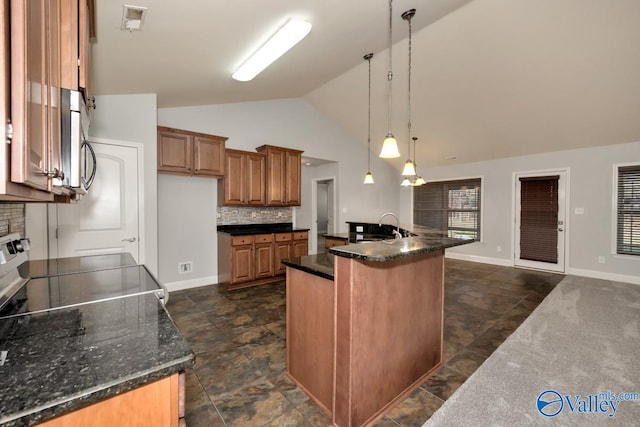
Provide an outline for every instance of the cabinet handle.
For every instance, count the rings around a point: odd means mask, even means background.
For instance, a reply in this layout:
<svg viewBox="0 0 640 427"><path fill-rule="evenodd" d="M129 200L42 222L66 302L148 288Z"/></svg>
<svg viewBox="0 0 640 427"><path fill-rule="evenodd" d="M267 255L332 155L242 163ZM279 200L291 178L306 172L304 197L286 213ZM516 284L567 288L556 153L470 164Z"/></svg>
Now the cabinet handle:
<svg viewBox="0 0 640 427"><path fill-rule="evenodd" d="M64 172L56 168L54 168L53 171L44 171L43 170L42 175L54 178L57 178L64 179Z"/></svg>
<svg viewBox="0 0 640 427"><path fill-rule="evenodd" d="M122 242L135 242L136 240L136 238L134 237L129 237L131 238L122 239Z"/></svg>

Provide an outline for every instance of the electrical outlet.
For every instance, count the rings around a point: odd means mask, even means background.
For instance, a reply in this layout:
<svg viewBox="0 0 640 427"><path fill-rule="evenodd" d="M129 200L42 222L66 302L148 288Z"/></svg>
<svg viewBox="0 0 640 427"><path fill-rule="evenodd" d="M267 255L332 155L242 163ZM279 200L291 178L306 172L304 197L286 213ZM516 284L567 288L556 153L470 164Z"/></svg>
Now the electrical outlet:
<svg viewBox="0 0 640 427"><path fill-rule="evenodd" d="M255 211L252 211L251 214L251 218L255 219L257 216Z"/></svg>
<svg viewBox="0 0 640 427"><path fill-rule="evenodd" d="M280 218L282 217L282 212L280 211L277 212L277 217Z"/></svg>
<svg viewBox="0 0 640 427"><path fill-rule="evenodd" d="M179 274L183 274L192 272L193 270L193 262L189 261L185 262L179 263L179 271L178 269Z"/></svg>
<svg viewBox="0 0 640 427"><path fill-rule="evenodd" d="M602 264L606 263L605 262L605 257L603 256L599 256L598 258L598 262Z"/></svg>
<svg viewBox="0 0 640 427"><path fill-rule="evenodd" d="M502 248L499 244L496 249L498 253L502 251Z"/></svg>

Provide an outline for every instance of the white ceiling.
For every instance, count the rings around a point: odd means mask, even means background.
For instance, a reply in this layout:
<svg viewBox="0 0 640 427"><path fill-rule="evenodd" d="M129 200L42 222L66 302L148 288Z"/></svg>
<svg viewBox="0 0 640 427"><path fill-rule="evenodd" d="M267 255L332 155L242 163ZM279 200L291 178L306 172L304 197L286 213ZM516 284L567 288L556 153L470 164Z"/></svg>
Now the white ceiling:
<svg viewBox="0 0 640 427"><path fill-rule="evenodd" d="M300 97L357 65L366 53L380 51L388 44L388 0L225 0L129 0L125 3L149 8L142 32L120 30L124 0L101 0L97 2L97 41L93 50L93 90L98 94L157 93L159 107L214 104L283 98ZM250 82L236 82L230 75L252 52L269 38L290 17L303 18L313 24L310 34L290 51ZM400 16L402 12L413 7L422 9L412 22L416 29L422 28L471 0L394 0L395 42L407 36L407 28Z"/></svg>
<svg viewBox="0 0 640 427"><path fill-rule="evenodd" d="M413 22L412 135L418 137L417 165L423 167L477 161L574 148L640 141L640 24L640 0L394 0L393 96L393 130L400 143L402 158L391 162L399 169L407 156L407 23L399 17L404 10L417 8ZM215 104L295 97L302 97L341 126L361 144L367 144L367 72L363 54L374 51L373 68L372 151L378 151L387 128L386 89L387 0L231 0L132 0L135 5L149 7L143 32L120 31L123 2L100 0L97 4L97 40L93 52L93 85L96 94L157 93L159 107ZM309 36L251 82L236 82L229 76L257 46L289 17L302 17L314 24Z"/></svg>

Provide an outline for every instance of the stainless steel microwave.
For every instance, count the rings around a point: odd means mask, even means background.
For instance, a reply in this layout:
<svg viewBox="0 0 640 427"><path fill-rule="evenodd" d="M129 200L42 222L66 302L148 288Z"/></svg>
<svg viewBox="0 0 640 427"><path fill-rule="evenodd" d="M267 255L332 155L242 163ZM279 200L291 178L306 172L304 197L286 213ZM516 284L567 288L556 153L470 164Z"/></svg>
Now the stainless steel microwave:
<svg viewBox="0 0 640 427"><path fill-rule="evenodd" d="M83 96L81 92L67 89L61 89L61 164L64 176L60 178L60 185L73 189L77 192L86 192L92 183L96 173L96 156L91 144L87 141L89 121L89 117L87 113Z"/></svg>

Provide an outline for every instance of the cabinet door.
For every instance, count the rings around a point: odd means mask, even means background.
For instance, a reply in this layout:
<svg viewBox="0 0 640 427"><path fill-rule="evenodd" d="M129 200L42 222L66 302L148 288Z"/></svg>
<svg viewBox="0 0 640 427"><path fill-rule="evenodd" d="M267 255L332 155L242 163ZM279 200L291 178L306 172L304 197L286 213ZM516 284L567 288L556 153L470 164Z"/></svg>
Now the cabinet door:
<svg viewBox="0 0 640 427"><path fill-rule="evenodd" d="M95 7L94 0L79 0L79 26L78 30L79 38L78 52L79 62L78 70L79 80L79 87L83 90L87 109L90 114L93 104L90 79L91 75L91 41L95 36Z"/></svg>
<svg viewBox="0 0 640 427"><path fill-rule="evenodd" d="M292 247L291 241L285 241L283 242L275 242L275 274L281 274L286 272L286 266L280 262L284 259L291 259Z"/></svg>
<svg viewBox="0 0 640 427"><path fill-rule="evenodd" d="M47 161L47 138L48 132L47 127L48 115L47 111L48 87L47 44L46 37L47 33L46 4L45 0L11 0L11 108L14 134L11 145L11 181L20 183L44 190L48 190Z"/></svg>
<svg viewBox="0 0 640 427"><path fill-rule="evenodd" d="M209 138L198 136L193 136L194 154L194 174L198 175L219 176L224 176L225 150L225 139Z"/></svg>
<svg viewBox="0 0 640 427"><path fill-rule="evenodd" d="M248 153L246 156L246 166L247 170L246 177L246 202L251 205L265 205L266 189L265 178L266 156L259 153Z"/></svg>
<svg viewBox="0 0 640 427"><path fill-rule="evenodd" d="M293 242L292 255L294 257L299 257L308 255L308 240L296 240Z"/></svg>
<svg viewBox="0 0 640 427"><path fill-rule="evenodd" d="M255 244L255 279L260 278L269 277L273 276L274 272L273 250L273 246L270 242L265 244Z"/></svg>
<svg viewBox="0 0 640 427"><path fill-rule="evenodd" d="M301 155L299 152L287 151L286 154L286 204L290 206L300 206L301 202L301 188L300 184L301 174Z"/></svg>
<svg viewBox="0 0 640 427"><path fill-rule="evenodd" d="M192 167L192 137L188 135L162 130L158 131L158 171L186 174L190 175Z"/></svg>
<svg viewBox="0 0 640 427"><path fill-rule="evenodd" d="M280 206L285 204L286 198L286 184L285 180L286 158L284 150L274 149L270 148L266 153L267 157L267 188L266 192L267 200L267 205L273 205Z"/></svg>
<svg viewBox="0 0 640 427"><path fill-rule="evenodd" d="M224 205L241 205L245 203L245 181L246 177L245 170L245 154L235 150L226 150L225 155L225 162L224 193Z"/></svg>
<svg viewBox="0 0 640 427"><path fill-rule="evenodd" d="M251 280L254 278L254 266L253 245L244 245L240 246L235 246L231 248L232 262L230 283L236 283Z"/></svg>
<svg viewBox="0 0 640 427"><path fill-rule="evenodd" d="M48 83L46 103L47 103L47 137L48 143L47 160L47 170L52 171L59 177L62 170L61 151L61 123L60 98L61 76L61 19L60 0L49 0L46 4L46 14L48 23L47 28L47 79ZM60 187L53 188L54 179L50 179L48 183L48 191L60 192ZM54 171L61 171L57 173Z"/></svg>

